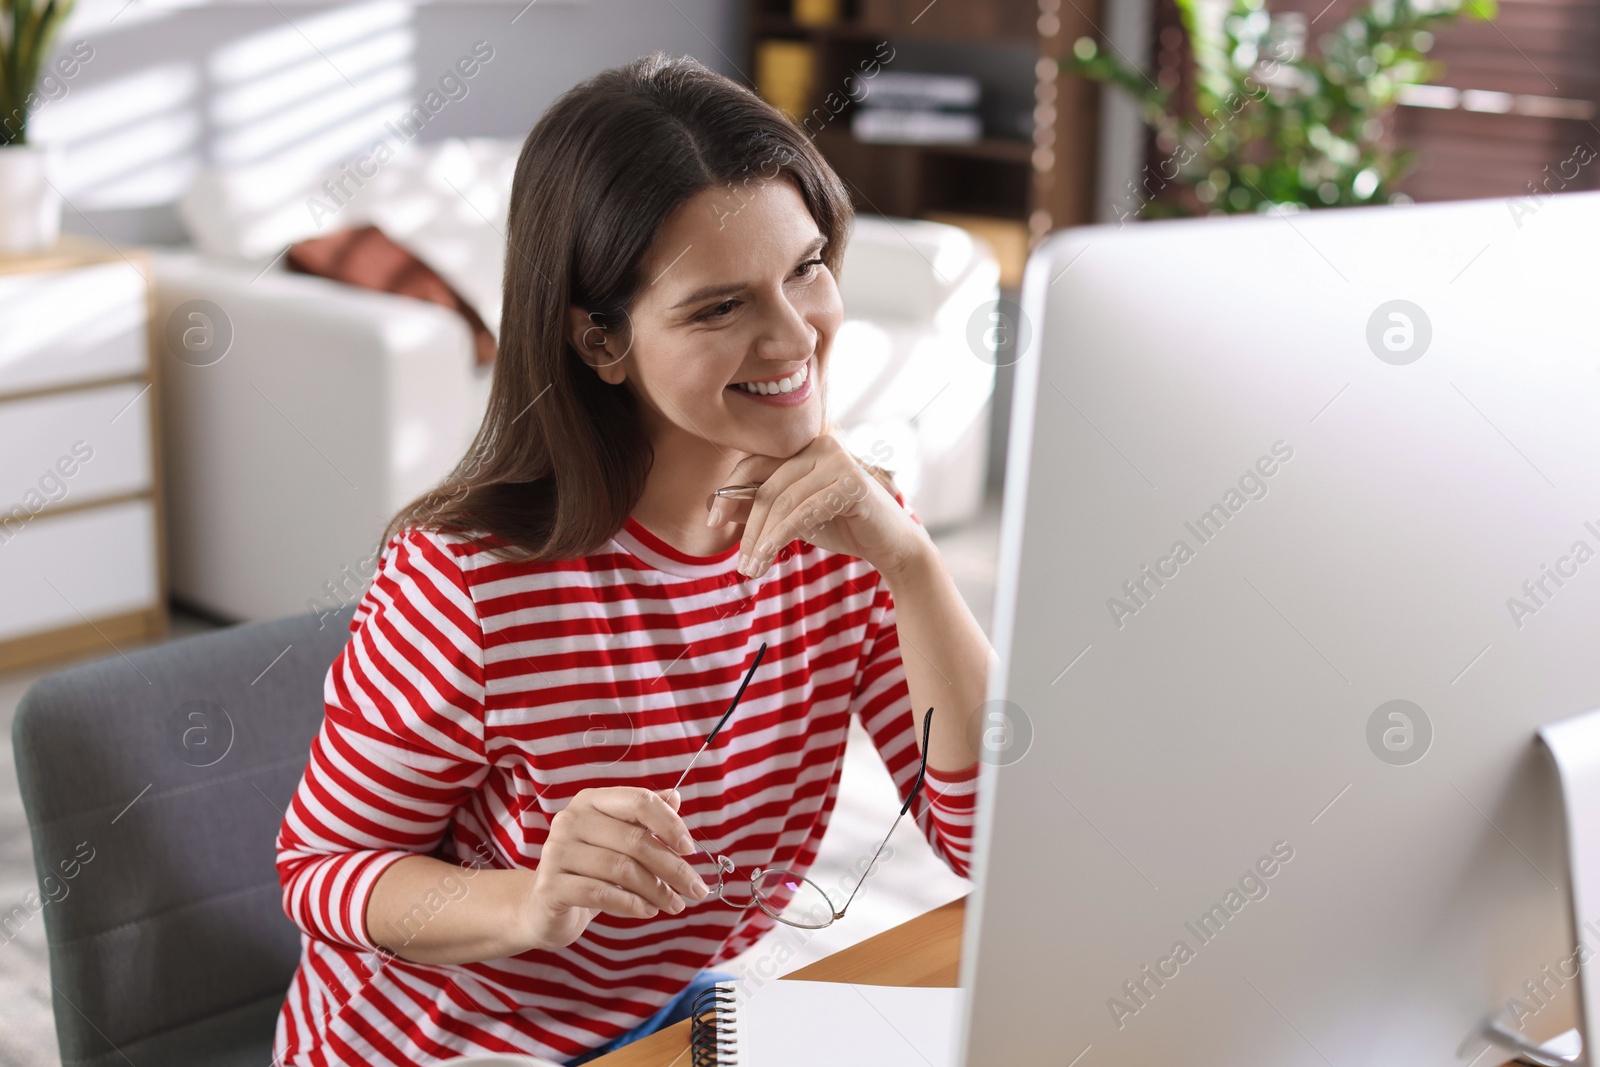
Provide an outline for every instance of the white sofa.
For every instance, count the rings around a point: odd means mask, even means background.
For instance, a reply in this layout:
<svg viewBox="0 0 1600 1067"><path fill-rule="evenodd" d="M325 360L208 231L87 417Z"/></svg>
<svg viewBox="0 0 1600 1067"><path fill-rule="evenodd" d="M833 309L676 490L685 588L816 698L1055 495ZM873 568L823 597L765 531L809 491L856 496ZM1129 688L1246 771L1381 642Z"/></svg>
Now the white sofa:
<svg viewBox="0 0 1600 1067"><path fill-rule="evenodd" d="M491 370L475 366L468 328L459 316L435 305L287 272L273 258L291 240L371 221L444 274L497 332L506 199L518 141L467 138L413 147L391 162L331 216L305 206L321 181L206 173L181 205L196 247L154 254L158 331L178 337L195 301L206 301L227 354L209 364L169 342L160 357L171 592L191 605L232 620L265 619L304 610L331 611L358 598L371 574L379 535L392 513L445 476L471 442L486 405ZM859 215L839 280L846 317L831 358L828 412L852 448L863 457L882 453L925 524L934 529L961 522L982 506L994 367L974 354L967 341L969 319L998 297L998 265L988 246L955 226Z"/></svg>

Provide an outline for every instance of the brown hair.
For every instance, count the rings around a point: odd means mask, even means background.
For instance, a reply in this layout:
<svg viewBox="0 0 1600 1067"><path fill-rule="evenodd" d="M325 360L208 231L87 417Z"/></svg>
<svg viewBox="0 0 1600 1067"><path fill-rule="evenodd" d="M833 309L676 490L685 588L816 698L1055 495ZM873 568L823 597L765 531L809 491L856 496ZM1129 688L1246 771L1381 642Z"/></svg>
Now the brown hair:
<svg viewBox="0 0 1600 1067"><path fill-rule="evenodd" d="M635 399L625 385L607 385L570 344L568 306L577 305L627 349L632 342L627 310L642 287L642 264L661 226L675 209L707 187L784 177L796 186L826 241L823 261L837 275L854 213L844 186L801 129L754 93L688 57L672 57L658 51L596 75L564 93L535 124L519 153L510 200L499 346L484 420L468 452L439 486L411 502L389 521L379 548L408 526L470 534L487 533L506 543L494 547L504 558L549 561L576 558L597 551L620 530L642 494L653 457Z"/></svg>

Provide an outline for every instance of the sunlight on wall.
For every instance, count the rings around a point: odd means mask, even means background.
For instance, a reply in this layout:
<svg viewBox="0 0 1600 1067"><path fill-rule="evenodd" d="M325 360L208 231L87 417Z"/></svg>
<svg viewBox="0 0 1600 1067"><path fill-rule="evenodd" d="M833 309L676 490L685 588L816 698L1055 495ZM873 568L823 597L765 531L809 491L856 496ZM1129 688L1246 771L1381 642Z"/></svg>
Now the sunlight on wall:
<svg viewBox="0 0 1600 1067"><path fill-rule="evenodd" d="M376 0L305 18L243 39L216 51L207 62L207 74L214 87L210 118L220 132L214 148L214 162L222 168L254 163L303 163L322 168L367 145L381 130L382 121L397 116L415 79L410 63L416 45L409 5L391 0ZM330 132L344 127L352 127L339 135Z"/></svg>
<svg viewBox="0 0 1600 1067"><path fill-rule="evenodd" d="M58 145L62 163L58 184L68 201L79 210L123 207L171 201L186 188L198 165L196 153L201 128L196 105L200 80L193 64L168 63L95 84L74 86L65 97L40 110L33 120L38 141Z"/></svg>
<svg viewBox="0 0 1600 1067"><path fill-rule="evenodd" d="M385 106L393 113L396 103L411 89L414 79L408 64L416 42L409 28L393 28L352 43L330 57L337 68L318 56L245 81L230 79L220 56L209 64L215 86L209 112L213 125L225 133L214 144L213 159L223 166L260 161L305 139L308 131Z"/></svg>
<svg viewBox="0 0 1600 1067"><path fill-rule="evenodd" d="M207 210L233 228L288 212L304 213L306 190L337 164L367 150L410 105L416 82L411 4L395 0L375 0L322 11L287 10L277 25L230 40L196 62L163 63L107 80L72 86L71 93L40 111L34 122L38 140L59 146L63 194L78 211L142 207L178 201L203 177ZM79 28L90 41L155 16L138 0L126 8L97 2ZM157 11L183 5L158 0L149 6Z"/></svg>
<svg viewBox="0 0 1600 1067"><path fill-rule="evenodd" d="M127 30L139 25L171 18L176 12L176 5L146 0L78 0L70 22L70 34L76 38L90 37L97 40L117 30Z"/></svg>
<svg viewBox="0 0 1600 1067"><path fill-rule="evenodd" d="M241 248L255 254L301 236L307 224L305 198L329 170L366 150L409 105L416 78L412 63L416 44L411 5L394 0L375 0L308 17L288 16L295 22L241 39L213 53L205 67L213 89L209 116L216 131L205 195L210 213L226 216Z"/></svg>

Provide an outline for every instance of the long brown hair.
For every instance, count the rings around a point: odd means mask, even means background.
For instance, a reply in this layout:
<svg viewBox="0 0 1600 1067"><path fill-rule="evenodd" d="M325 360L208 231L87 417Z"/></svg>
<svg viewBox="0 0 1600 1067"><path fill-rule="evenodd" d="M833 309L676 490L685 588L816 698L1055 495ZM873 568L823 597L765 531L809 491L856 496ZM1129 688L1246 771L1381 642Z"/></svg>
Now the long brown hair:
<svg viewBox="0 0 1600 1067"><path fill-rule="evenodd" d="M545 561L577 558L597 551L620 530L642 494L653 457L634 395L623 385L608 385L583 361L570 342L568 307L578 305L626 351L632 342L627 310L642 287L642 263L667 217L684 202L714 184L734 190L781 175L796 186L827 243L821 257L837 275L854 215L845 187L802 130L756 94L688 57L672 57L658 51L596 75L562 94L531 130L519 154L510 198L501 331L486 414L472 446L441 484L407 505L389 521L380 546L411 526L499 538L494 550L504 558Z"/></svg>

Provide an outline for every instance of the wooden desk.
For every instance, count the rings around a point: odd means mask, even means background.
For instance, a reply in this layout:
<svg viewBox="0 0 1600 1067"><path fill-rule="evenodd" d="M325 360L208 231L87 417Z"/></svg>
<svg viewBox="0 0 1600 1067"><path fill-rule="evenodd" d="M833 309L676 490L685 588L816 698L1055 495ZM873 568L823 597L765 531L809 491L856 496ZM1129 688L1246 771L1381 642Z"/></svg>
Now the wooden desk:
<svg viewBox="0 0 1600 1067"><path fill-rule="evenodd" d="M959 969L965 901L958 899L783 977L809 980L909 986L953 987L959 984ZM686 1020L590 1062L595 1067L685 1067L688 1063L689 1024ZM1491 1058L1483 1067L1501 1062ZM1500 1067L1515 1067L1510 1060Z"/></svg>
<svg viewBox="0 0 1600 1067"><path fill-rule="evenodd" d="M908 986L957 986L965 901L963 897L783 977L796 979ZM594 1067L680 1067L688 1062L689 1021L685 1020L591 1062Z"/></svg>

